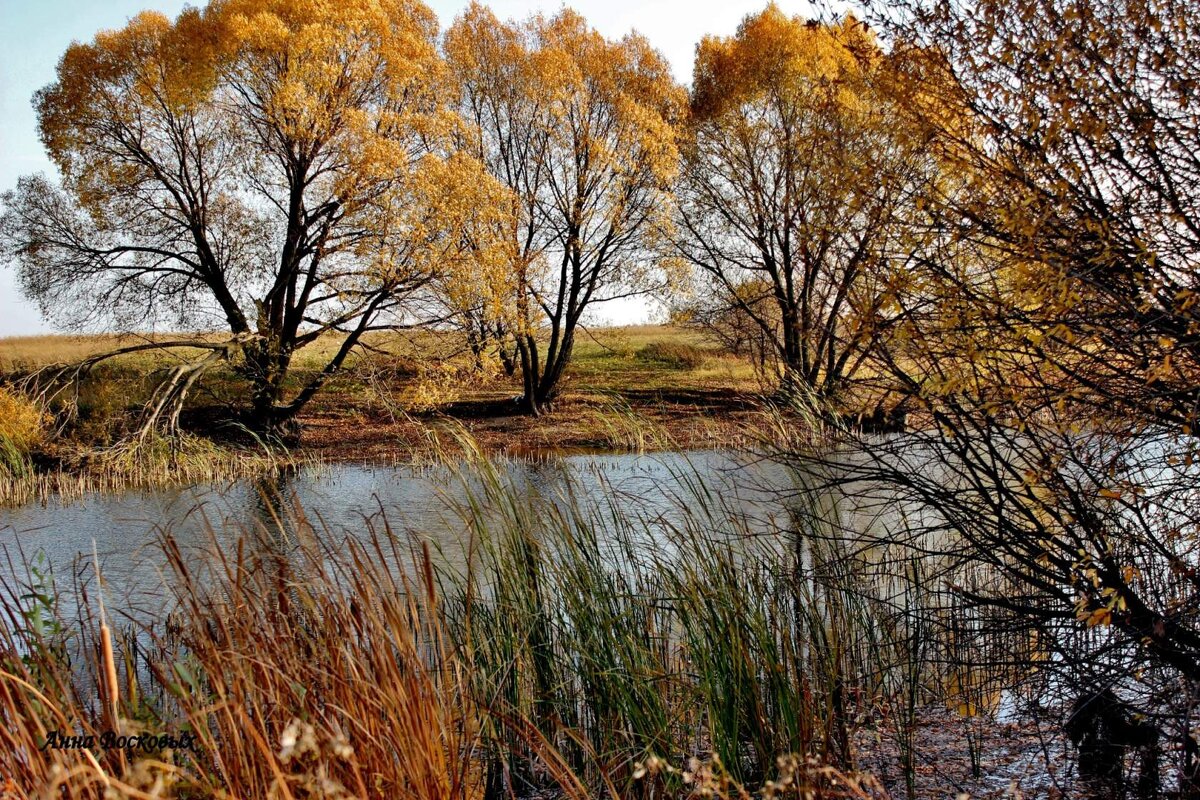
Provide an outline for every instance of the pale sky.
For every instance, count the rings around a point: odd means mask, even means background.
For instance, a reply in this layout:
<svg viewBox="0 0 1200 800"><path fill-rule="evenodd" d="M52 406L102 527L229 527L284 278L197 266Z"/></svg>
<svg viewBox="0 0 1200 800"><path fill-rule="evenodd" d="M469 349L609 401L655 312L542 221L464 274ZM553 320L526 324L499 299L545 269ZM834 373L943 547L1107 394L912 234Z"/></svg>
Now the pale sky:
<svg viewBox="0 0 1200 800"><path fill-rule="evenodd" d="M0 193L13 188L20 175L39 172L56 175L38 139L31 99L34 92L52 81L58 59L73 40L90 41L99 30L123 27L129 17L144 9L157 9L173 17L186 5L198 5L180 0L0 0ZM634 29L642 33L668 58L679 81L689 83L695 46L704 34L732 34L743 17L764 7L767 0L575 0L566 4L583 14L604 35L616 38ZM15 288L12 270L0 264L0 336L26 335L53 331ZM553 13L564 5L560 0L493 0L489 4L500 18L521 18L537 11ZM648 312L645 304L627 303L620 307L614 302L597 315L615 323L641 322ZM426 0L438 15L444 29L466 6L469 0ZM818 10L807 0L776 0L785 13L815 16Z"/></svg>

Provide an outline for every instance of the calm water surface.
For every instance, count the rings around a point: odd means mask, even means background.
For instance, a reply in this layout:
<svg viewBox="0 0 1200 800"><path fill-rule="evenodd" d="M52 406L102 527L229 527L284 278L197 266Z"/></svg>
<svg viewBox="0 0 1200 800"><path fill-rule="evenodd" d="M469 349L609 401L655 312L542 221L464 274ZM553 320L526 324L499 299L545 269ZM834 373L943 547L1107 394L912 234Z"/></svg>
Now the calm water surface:
<svg viewBox="0 0 1200 800"><path fill-rule="evenodd" d="M106 603L138 619L163 611L165 559L159 543L166 534L173 536L188 559L209 560L214 547L232 554L248 530L267 531L266 542L285 551L309 535L336 549L349 538L365 539L385 524L428 540L444 560L461 559L468 528L463 516L468 500L481 494L467 471L454 468L343 464L306 469L273 481L248 481L107 494L0 510L0 586L9 596L21 592L29 579L29 562L39 559L51 568L57 585L93 576L93 547L106 582ZM685 453L582 455L494 462L502 479L513 491L535 493L554 502L594 505L599 520L618 518L636 520L649 537L703 505L743 521L738 534L774 531L787 526L788 502L795 481L788 468L751 455L724 451L696 451ZM309 520L307 525L294 524L299 516Z"/></svg>

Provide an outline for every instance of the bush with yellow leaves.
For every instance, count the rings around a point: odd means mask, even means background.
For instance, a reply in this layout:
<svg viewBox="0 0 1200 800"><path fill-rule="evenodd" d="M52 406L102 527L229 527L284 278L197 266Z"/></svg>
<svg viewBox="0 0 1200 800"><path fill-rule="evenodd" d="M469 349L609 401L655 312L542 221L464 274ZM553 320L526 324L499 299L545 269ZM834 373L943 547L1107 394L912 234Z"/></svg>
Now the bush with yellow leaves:
<svg viewBox="0 0 1200 800"><path fill-rule="evenodd" d="M48 417L38 404L17 391L0 387L0 472L22 474L29 469L29 454L45 441L48 424Z"/></svg>

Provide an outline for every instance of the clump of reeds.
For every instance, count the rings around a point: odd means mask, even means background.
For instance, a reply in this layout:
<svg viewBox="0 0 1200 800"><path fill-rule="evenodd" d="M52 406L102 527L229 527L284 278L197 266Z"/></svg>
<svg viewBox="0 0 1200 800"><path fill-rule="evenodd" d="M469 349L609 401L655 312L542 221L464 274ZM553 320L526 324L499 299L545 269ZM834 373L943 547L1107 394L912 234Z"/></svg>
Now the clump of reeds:
<svg viewBox="0 0 1200 800"><path fill-rule="evenodd" d="M236 553L217 554L204 574L195 572L172 539L162 542L170 567L170 616L138 635L114 642L107 623L85 616L52 632L25 624L31 608L8 602L9 625L0 675L0 717L4 719L0 771L33 796L101 797L108 788L128 797L368 797L448 799L479 796L482 775L474 755L480 714L440 628L437 593L430 577L414 582L388 567L404 554L353 546L338 560L321 548L283 552L259 537L243 540ZM51 731L98 737L110 730L191 733L196 746L167 753L42 749ZM74 637L83 663L65 657L61 637ZM92 685L102 702L92 703L84 688ZM124 664L123 678L117 679L115 664ZM418 559L416 573L430 575ZM38 602L53 605L50 594Z"/></svg>
<svg viewBox="0 0 1200 800"><path fill-rule="evenodd" d="M768 785L781 753L853 771L852 729L878 716L911 685L900 678L920 672L928 665L919 651L910 653L915 664L891 659L878 631L903 625L892 605L873 600L834 545L802 545L799 531L752 532L748 511L693 476L675 476L686 488L673 517L640 518L633 501L610 488L600 489L601 502L583 502L568 479L559 494L548 496L512 482L490 462L481 461L465 477L468 493L463 518L470 558L463 572L440 573L451 632L463 653L477 696L490 697L493 709L534 727L587 785L602 785L621 796L645 791L635 778L648 757L675 764L694 756L715 756L732 781L761 788ZM484 728L485 751L500 762L490 767L514 793L536 790L541 777L522 737L503 725ZM685 791L681 775L664 772L665 790Z"/></svg>
<svg viewBox="0 0 1200 800"><path fill-rule="evenodd" d="M0 652L0 768L26 796L101 797L108 790L131 797L260 797L499 798L882 797L880 786L857 776L853 732L865 724L894 732L902 760L911 755L913 712L938 683L926 646L923 581L883 582L870 563L818 529L820 515L796 515L767 531L754 528L751 513L697 477L677 476L684 489L670 513L641 514L635 500L604 484L585 498L566 476L553 492L518 479L478 457L460 472L466 498L457 505L463 537L439 553L420 537L379 523L351 539L316 530L300 516L280 530L246 531L233 552L216 552L199 566L171 537L161 541L167 565L163 617L119 633L91 616L101 590L95 584L80 586L79 619L60 619L54 586L0 593L7 622ZM197 747L153 755L40 749L51 730L97 735L115 726L126 732L191 732Z"/></svg>
<svg viewBox="0 0 1200 800"><path fill-rule="evenodd" d="M176 550L168 549L176 577L188 587L181 598L183 627L175 636L174 650L197 666L191 685L172 684L183 713L200 736L202 750L219 755L224 773L211 789L234 787L239 796L366 796L432 798L470 797L478 794L479 774L472 760L479 715L448 652L426 559L415 559L416 583L388 567L406 561L406 553L384 550L381 538L366 548L351 544L344 558L333 559L322 549L303 549L287 554L270 551L219 559L211 588L201 589ZM171 684L171 674L157 674L158 682ZM223 710L213 714L212 702Z"/></svg>
<svg viewBox="0 0 1200 800"><path fill-rule="evenodd" d="M228 446L185 432L169 435L152 429L144 436L124 440L111 447L61 454L61 464L48 469L0 470L0 506L36 501L44 503L54 496L69 501L88 494L142 488L219 482L271 474L284 469L294 469L306 462L303 457L259 439L255 448ZM0 461L4 458L5 439L0 433Z"/></svg>

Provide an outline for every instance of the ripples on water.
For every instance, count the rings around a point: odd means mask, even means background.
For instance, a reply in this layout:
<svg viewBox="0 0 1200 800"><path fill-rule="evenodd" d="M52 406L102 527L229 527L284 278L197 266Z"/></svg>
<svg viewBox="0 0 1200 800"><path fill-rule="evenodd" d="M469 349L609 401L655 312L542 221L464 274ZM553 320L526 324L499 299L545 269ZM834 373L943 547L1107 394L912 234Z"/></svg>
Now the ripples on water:
<svg viewBox="0 0 1200 800"><path fill-rule="evenodd" d="M443 559L460 561L467 527L463 517L471 500L480 497L470 470L444 466L427 467L340 464L309 468L277 478L88 496L82 499L0 509L0 546L5 556L0 572L10 595L28 580L28 561L42 553L60 585L91 576L93 544L105 579L105 600L112 606L142 619L160 613L164 603L162 537L169 533L189 559L205 560L215 546L231 554L249 529L267 533L256 544L286 551L312 535L335 549L349 537L364 540L384 525L428 540ZM497 461L496 468L506 486L563 504L584 502L603 520L618 516L637 521L649 535L679 521L699 504L710 504L739 519L748 531L765 533L779 529L793 482L787 467L750 455L723 451L700 451L685 453L582 455Z"/></svg>

